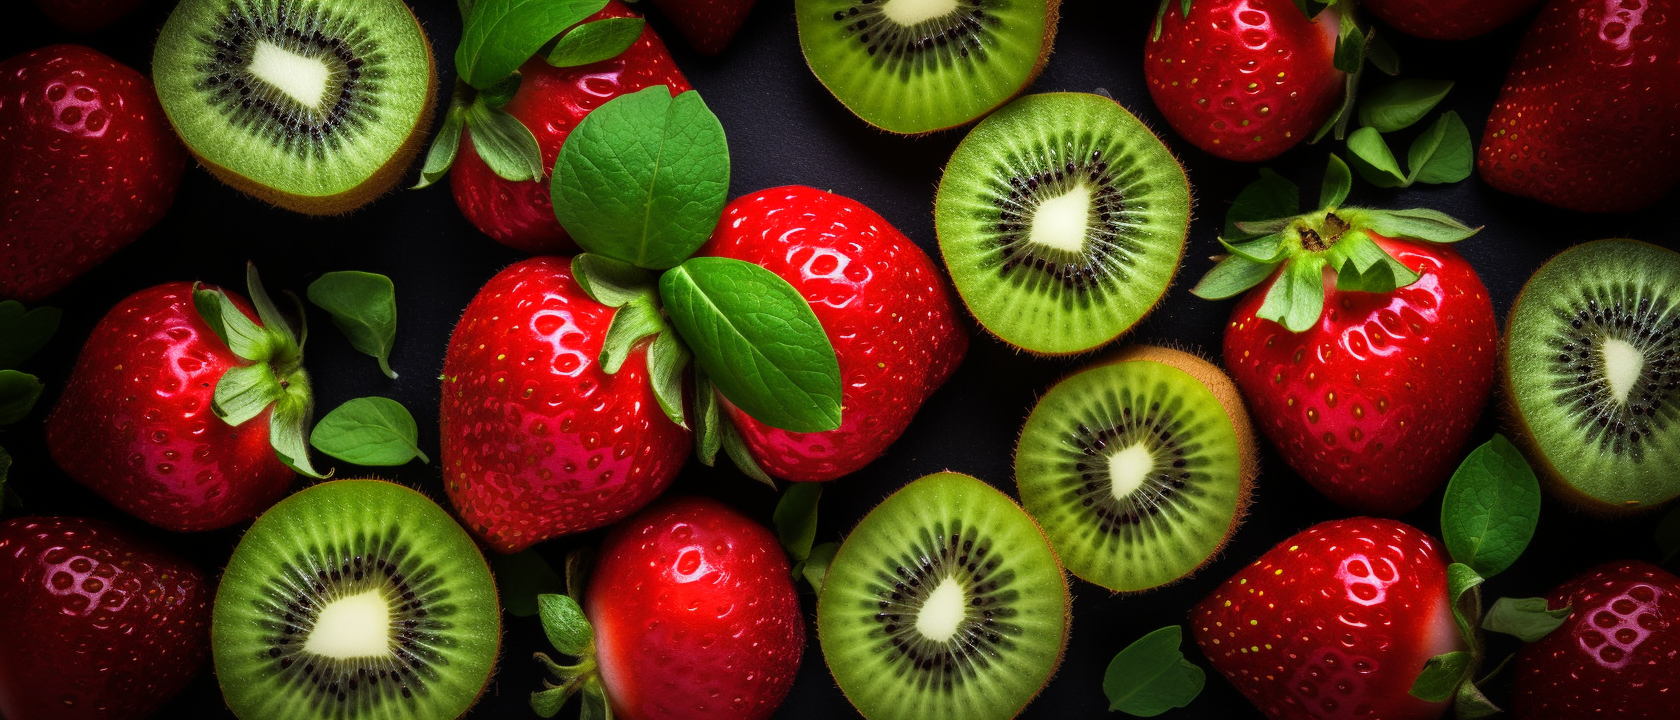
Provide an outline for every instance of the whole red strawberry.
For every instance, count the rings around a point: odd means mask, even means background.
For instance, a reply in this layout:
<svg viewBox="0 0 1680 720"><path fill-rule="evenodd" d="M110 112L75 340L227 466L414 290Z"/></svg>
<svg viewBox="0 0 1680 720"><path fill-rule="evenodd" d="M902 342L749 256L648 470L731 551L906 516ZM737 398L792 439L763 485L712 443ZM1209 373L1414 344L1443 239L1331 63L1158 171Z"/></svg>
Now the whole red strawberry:
<svg viewBox="0 0 1680 720"><path fill-rule="evenodd" d="M1187 18L1178 0L1169 0L1156 37L1145 42L1145 79L1155 103L1172 128L1195 146L1224 159L1259 162L1276 156L1311 136L1325 124L1340 103L1346 75L1332 65L1340 18L1336 8L1327 9L1310 20L1292 0L1194 0Z"/></svg>
<svg viewBox="0 0 1680 720"><path fill-rule="evenodd" d="M787 185L739 197L726 207L715 234L699 254L734 258L761 265L789 282L809 303L833 345L841 372L843 415L840 429L817 433L796 433L767 426L726 403L725 408L755 460L768 474L793 481L824 481L850 474L880 456L905 429L920 406L954 372L966 353L968 338L957 318L943 275L922 250L872 210L851 199L806 187Z"/></svg>
<svg viewBox="0 0 1680 720"><path fill-rule="evenodd" d="M553 209L548 178L566 137L589 112L618 96L661 85L668 86L674 95L691 89L653 29L645 26L639 39L624 52L611 59L589 65L559 68L549 65L543 57L534 57L522 65L519 89L502 109L521 121L535 136L542 158L543 176L540 181L513 182L496 175L474 150L469 131L463 133L460 149L450 173L450 185L458 206L469 221L498 242L532 253L563 252L575 247L558 222ZM613 0L587 21L637 15L618 0Z"/></svg>
<svg viewBox="0 0 1680 720"><path fill-rule="evenodd" d="M567 259L541 256L513 265L492 278L469 304L454 331L446 353L440 418L445 488L468 527L500 552L516 552L541 540L612 524L650 502L673 480L691 446L691 434L664 414L649 383L645 344L633 350L617 373L605 373L598 361L614 309L592 300L576 282Z"/></svg>
<svg viewBox="0 0 1680 720"><path fill-rule="evenodd" d="M207 656L212 588L200 570L180 558L99 520L67 518L20 518L0 523L0 615L6 619L6 641L0 644L0 715L12 720L126 720L149 716L189 683Z"/></svg>
<svg viewBox="0 0 1680 720"><path fill-rule="evenodd" d="M6 161L0 164L0 299L36 300L56 291L134 240L163 217L173 200L187 158L162 111L151 83L133 70L92 49L74 45L56 45L15 56L0 65L0 147L6 148Z"/></svg>
<svg viewBox="0 0 1680 720"><path fill-rule="evenodd" d="M1680 30L1680 0L1553 0L1543 9L1525 37L1486 126L1476 164L1483 179L1495 188L1567 209L1591 212L1623 212L1651 206L1680 181Z"/></svg>
<svg viewBox="0 0 1680 720"><path fill-rule="evenodd" d="M1190 623L1197 643L1209 662L1271 720L1324 720L1335 718L1382 720L1430 720L1441 716L1447 703L1427 703L1408 693L1430 657L1464 648L1449 605L1445 553L1430 535L1395 520L1357 518L1321 523L1291 537L1233 576L1191 610Z"/></svg>
<svg viewBox="0 0 1680 720"><path fill-rule="evenodd" d="M56 23L68 30L78 33L88 33L107 27L139 7L146 0L34 0L35 4Z"/></svg>
<svg viewBox="0 0 1680 720"><path fill-rule="evenodd" d="M757 0L653 0L653 4L673 23L696 51L704 55L716 55L722 52L742 25Z"/></svg>
<svg viewBox="0 0 1680 720"><path fill-rule="evenodd" d="M1620 720L1661 720L1675 717L1675 697L1680 691L1680 578L1645 562L1627 561L1601 565L1561 585L1547 598L1550 609L1569 607L1573 610L1562 626L1518 652L1512 715L1521 720L1583 720L1587 718L1616 718Z"/></svg>
<svg viewBox="0 0 1680 720"><path fill-rule="evenodd" d="M1364 0L1362 6L1392 27L1408 34L1429 39L1450 40L1467 39L1481 35L1509 23L1530 10L1540 0Z"/></svg>

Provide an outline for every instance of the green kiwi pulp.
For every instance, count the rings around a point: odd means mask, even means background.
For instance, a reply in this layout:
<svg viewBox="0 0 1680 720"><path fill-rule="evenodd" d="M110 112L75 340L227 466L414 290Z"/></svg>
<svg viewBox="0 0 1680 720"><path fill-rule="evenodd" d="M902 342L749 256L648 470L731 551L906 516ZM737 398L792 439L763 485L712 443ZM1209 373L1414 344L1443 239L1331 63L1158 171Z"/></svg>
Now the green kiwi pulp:
<svg viewBox="0 0 1680 720"><path fill-rule="evenodd" d="M1040 523L1068 570L1086 580L1114 591L1136 591L1168 584L1192 573L1219 551L1235 530L1247 506L1259 465L1253 431L1234 384L1216 366L1185 352L1145 346L1127 351L1115 360L1086 369L1058 383L1037 403L1022 431L1016 458L1017 481L1024 509Z"/></svg>
<svg viewBox="0 0 1680 720"><path fill-rule="evenodd" d="M389 720L446 720L461 716L476 700L489 680L499 649L500 617L496 588L486 561L466 532L436 504L414 490L378 480L340 480L313 486L280 502L255 521L234 552L220 584L214 606L211 635L215 669L229 708L243 720L344 720L370 718Z"/></svg>
<svg viewBox="0 0 1680 720"><path fill-rule="evenodd" d="M168 18L154 50L153 73L162 106L184 143L205 166L233 187L280 206L310 214L334 214L354 209L389 189L405 171L429 125L436 79L430 46L416 19L402 0L183 0Z"/></svg>
<svg viewBox="0 0 1680 720"><path fill-rule="evenodd" d="M1637 509L1666 502L1680 495L1680 253L1632 240L1602 240L1570 248L1547 262L1525 285L1513 307L1507 327L1504 379L1520 438L1540 471L1566 496L1602 510Z"/></svg>
<svg viewBox="0 0 1680 720"><path fill-rule="evenodd" d="M1000 720L1014 717L1042 689L1059 665L1068 637L1070 598L1061 566L1038 526L1008 497L972 476L942 472L911 482L869 513L842 544L825 576L817 608L819 640L826 660L842 691L868 720Z"/></svg>
<svg viewBox="0 0 1680 720"><path fill-rule="evenodd" d="M959 145L946 168L937 193L935 219L940 248L959 295L983 327L1007 343L1036 354L1063 355L1087 351L1111 341L1133 326L1160 301L1176 272L1188 232L1191 196L1184 170L1156 135L1112 99L1091 94L1053 93L1022 97L981 122Z"/></svg>
<svg viewBox="0 0 1680 720"><path fill-rule="evenodd" d="M1060 0L795 0L799 35L805 59L818 78L848 109L870 124L895 133L918 134L965 124L989 112L1020 92L1040 72L1053 44Z"/></svg>

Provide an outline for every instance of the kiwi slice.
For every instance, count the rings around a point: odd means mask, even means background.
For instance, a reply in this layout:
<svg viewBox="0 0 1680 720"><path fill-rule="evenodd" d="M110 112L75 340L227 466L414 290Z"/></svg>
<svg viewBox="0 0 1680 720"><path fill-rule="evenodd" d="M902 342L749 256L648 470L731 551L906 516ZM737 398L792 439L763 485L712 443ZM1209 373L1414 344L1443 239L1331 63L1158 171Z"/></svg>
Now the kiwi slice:
<svg viewBox="0 0 1680 720"><path fill-rule="evenodd" d="M1018 94L1038 75L1048 57L1054 39L1060 0L795 0L802 53L818 79L854 114L877 128L901 134L919 134L965 124L989 112Z"/></svg>
<svg viewBox="0 0 1680 720"><path fill-rule="evenodd" d="M1225 545L1244 515L1258 471L1258 455L1252 427L1235 385L1217 366L1188 353L1160 347L1137 347L1061 381L1045 394L1028 417L1016 451L1016 476L1024 508L1041 525L1070 572L1086 580L1114 591L1136 591L1171 583L1197 570Z"/></svg>
<svg viewBox="0 0 1680 720"><path fill-rule="evenodd" d="M283 500L257 519L238 545L221 580L214 606L211 633L215 670L229 708L243 720L293 720L375 718L386 720L446 720L461 716L474 703L489 680L499 650L500 615L496 588L486 561L467 533L434 502L409 488L378 480L339 480L316 485Z"/></svg>
<svg viewBox="0 0 1680 720"><path fill-rule="evenodd" d="M1540 472L1565 496L1601 510L1637 509L1663 503L1680 495L1680 253L1637 241L1616 239L1592 242L1571 248L1549 260L1526 284L1514 304L1507 326L1504 378L1517 436Z"/></svg>
<svg viewBox="0 0 1680 720"><path fill-rule="evenodd" d="M921 478L900 489L867 515L839 548L824 578L817 608L818 633L825 659L845 695L868 720L987 720L1012 718L1036 696L1058 667L1068 638L1070 598L1061 566L1038 526L1008 496L970 476L947 472Z"/></svg>
<svg viewBox="0 0 1680 720"><path fill-rule="evenodd" d="M153 78L165 113L190 151L219 178L238 189L279 206L308 214L337 214L359 207L389 189L404 173L429 127L436 80L430 45L415 17L401 0L182 0L167 20L154 50Z"/></svg>
<svg viewBox="0 0 1680 720"><path fill-rule="evenodd" d="M1108 97L1078 93L1052 93L1022 97L981 122L958 146L945 171L937 193L935 216L939 245L959 295L983 327L1007 343L1036 354L1061 355L1086 351L1115 339L1145 316L1163 296L1178 267L1188 231L1191 197L1187 176L1165 145L1140 121Z"/></svg>

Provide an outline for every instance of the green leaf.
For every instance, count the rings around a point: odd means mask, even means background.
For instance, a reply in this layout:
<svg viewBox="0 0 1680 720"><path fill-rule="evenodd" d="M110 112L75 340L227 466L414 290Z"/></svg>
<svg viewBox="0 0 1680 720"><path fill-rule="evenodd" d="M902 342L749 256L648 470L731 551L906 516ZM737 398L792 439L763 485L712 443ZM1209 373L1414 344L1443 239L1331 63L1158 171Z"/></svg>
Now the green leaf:
<svg viewBox="0 0 1680 720"><path fill-rule="evenodd" d="M583 687L579 720L612 720L613 715L604 688L598 675L594 675L588 678Z"/></svg>
<svg viewBox="0 0 1680 720"><path fill-rule="evenodd" d="M419 180L411 189L422 189L436 183L446 175L458 155L460 143L466 120L466 108L464 104L452 100L440 129L430 145L421 171Z"/></svg>
<svg viewBox="0 0 1680 720"><path fill-rule="evenodd" d="M1407 184L1407 179L1399 167L1397 161L1378 131L1369 127L1364 127L1355 131L1348 137L1347 144L1352 167L1369 182L1379 187L1387 188L1402 187Z"/></svg>
<svg viewBox="0 0 1680 720"><path fill-rule="evenodd" d="M703 257L690 260L662 275L659 291L671 320L710 379L731 403L762 423L794 432L823 432L839 427L841 420L841 388L837 358L825 332L804 298L782 278L757 265L727 258Z"/></svg>
<svg viewBox="0 0 1680 720"><path fill-rule="evenodd" d="M1365 60L1366 35L1352 21L1344 21L1342 26L1333 55L1333 66L1344 73L1353 74L1360 70Z"/></svg>
<svg viewBox="0 0 1680 720"><path fill-rule="evenodd" d="M568 67L586 65L606 60L618 56L630 47L641 35L645 21L638 17L618 17L603 19L581 25L564 34L547 57L547 62L554 67Z"/></svg>
<svg viewBox="0 0 1680 720"><path fill-rule="evenodd" d="M680 264L709 238L721 215L729 182L730 168L727 141L721 123L693 90L672 98L664 85L617 97L585 116L564 142L553 172L551 195L558 221L584 250L660 271Z"/></svg>
<svg viewBox="0 0 1680 720"><path fill-rule="evenodd" d="M667 329L659 334L649 346L647 356L650 383L660 407L672 422L684 428L688 428L682 397L684 372L689 365L692 355L676 333Z"/></svg>
<svg viewBox="0 0 1680 720"><path fill-rule="evenodd" d="M396 329L396 308L393 282L384 275L354 271L327 272L308 286L307 295L310 302L327 311L338 329L346 336L353 348L377 359L382 372L391 379L398 375L389 367L389 356L394 344Z"/></svg>
<svg viewBox="0 0 1680 720"><path fill-rule="evenodd" d="M1316 324L1321 314L1325 295L1322 271L1326 261L1321 256L1302 256L1292 260L1285 265L1282 274L1274 281L1257 313L1258 317L1277 321L1292 332L1303 332Z"/></svg>
<svg viewBox="0 0 1680 720"><path fill-rule="evenodd" d="M1286 253L1284 247L1286 235L1280 232L1243 242L1231 243L1220 237L1219 242L1232 254L1253 262L1273 267L1283 259Z"/></svg>
<svg viewBox="0 0 1680 720"><path fill-rule="evenodd" d="M572 258L571 267L574 278L591 298L604 305L615 308L640 299L657 300L657 280L648 271L625 262L592 253L583 253Z"/></svg>
<svg viewBox="0 0 1680 720"><path fill-rule="evenodd" d="M1319 208L1323 210L1332 210L1340 207L1351 191L1352 185L1352 176L1348 166L1337 154L1331 153L1329 157L1328 163L1321 189Z"/></svg>
<svg viewBox="0 0 1680 720"><path fill-rule="evenodd" d="M299 338L267 293L262 284L254 263L248 262L246 268L247 291L251 302L258 315L264 330L270 337L274 353L282 359L292 359L298 351L301 344Z"/></svg>
<svg viewBox="0 0 1680 720"><path fill-rule="evenodd" d="M697 456L702 463L709 467L713 466L723 438L722 423L729 421L722 418L718 403L715 389L703 370L696 365L694 375L694 403L696 420L695 429L695 449Z"/></svg>
<svg viewBox="0 0 1680 720"><path fill-rule="evenodd" d="M25 418L34 407L45 386L33 375L10 369L0 371L0 426L15 424Z"/></svg>
<svg viewBox="0 0 1680 720"><path fill-rule="evenodd" d="M643 340L665 330L666 326L657 309L649 302L643 301L627 304L617 309L609 325L598 360L603 371L609 374L616 374L637 344Z"/></svg>
<svg viewBox="0 0 1680 720"><path fill-rule="evenodd" d="M1233 241L1243 240L1270 233L1248 233L1237 227L1238 223L1288 218L1299 213L1299 189L1294 183L1267 168L1260 169L1260 179L1244 188L1233 202L1226 215L1223 237Z"/></svg>
<svg viewBox="0 0 1680 720"><path fill-rule="evenodd" d="M1466 681L1460 684L1455 694L1454 701L1454 715L1457 720L1479 720L1499 714L1503 711L1484 695L1474 683Z"/></svg>
<svg viewBox="0 0 1680 720"><path fill-rule="evenodd" d="M565 704L580 688L581 684L568 683L532 693L531 706L536 714L544 718L549 718L558 714Z"/></svg>
<svg viewBox="0 0 1680 720"><path fill-rule="evenodd" d="M505 110L491 107L484 102L476 101L467 108L465 119L475 152L496 175L511 182L533 181L543 179L543 169L540 149L533 134L524 124Z"/></svg>
<svg viewBox="0 0 1680 720"><path fill-rule="evenodd" d="M505 610L514 617L530 617L538 614L538 596L542 594L564 594L566 584L547 561L532 548L510 555L492 553L490 558L498 588L498 594Z"/></svg>
<svg viewBox="0 0 1680 720"><path fill-rule="evenodd" d="M1472 669L1473 655L1470 651L1455 651L1430 658L1410 689L1409 693L1413 696L1428 702L1443 702L1452 698L1459 684Z"/></svg>
<svg viewBox="0 0 1680 720"><path fill-rule="evenodd" d="M1480 587L1484 579L1467 565L1455 562L1448 565L1448 589L1455 622L1458 626L1467 645L1476 645L1476 629L1481 623L1481 604Z"/></svg>
<svg viewBox="0 0 1680 720"><path fill-rule="evenodd" d="M1308 144L1315 144L1325 137L1333 134L1336 140L1342 140L1346 135L1347 127L1353 117L1363 71L1362 67L1359 71L1347 73L1343 82L1344 88L1341 103L1324 123L1308 140ZM1347 13L1343 13L1344 19L1351 16Z"/></svg>
<svg viewBox="0 0 1680 720"><path fill-rule="evenodd" d="M1373 241L1367 233L1356 229L1349 232L1331 249L1331 253L1347 262L1337 270L1337 290L1386 293L1415 282L1420 276L1397 261Z"/></svg>
<svg viewBox="0 0 1680 720"><path fill-rule="evenodd" d="M465 22L455 56L457 74L473 87L483 90L504 79L558 34L603 8L607 0L477 0Z"/></svg>
<svg viewBox="0 0 1680 720"><path fill-rule="evenodd" d="M523 81L522 73L514 72L478 94L474 100L493 109L503 108L517 93Z"/></svg>
<svg viewBox="0 0 1680 720"><path fill-rule="evenodd" d="M1572 609L1569 605L1558 609L1551 609L1546 598L1498 598L1482 620L1481 627L1487 630L1514 636L1526 642L1536 642L1563 624L1571 614Z"/></svg>
<svg viewBox="0 0 1680 720"><path fill-rule="evenodd" d="M1501 435L1497 435L1468 455L1449 481L1442 504L1441 524L1444 542L1453 560L1471 567L1484 578L1496 576L1516 561L1533 537L1541 507L1541 492L1536 475L1519 451Z"/></svg>
<svg viewBox="0 0 1680 720"><path fill-rule="evenodd" d="M285 391L267 363L257 363L249 366L236 366L228 368L217 382L213 395L212 410L229 425L236 427L264 412L273 402L281 398Z"/></svg>
<svg viewBox="0 0 1680 720"><path fill-rule="evenodd" d="M746 446L733 422L726 419L720 423L722 448L739 469L750 478L768 486L773 491L777 489L774 481L757 463Z"/></svg>
<svg viewBox="0 0 1680 720"><path fill-rule="evenodd" d="M1359 106L1358 117L1361 124L1382 132L1393 132L1409 127L1419 121L1443 100L1453 87L1454 82L1416 79L1402 79L1365 94Z"/></svg>
<svg viewBox="0 0 1680 720"><path fill-rule="evenodd" d="M284 395L274 403L269 420L270 442L281 462L300 474L315 478L326 477L313 468L309 457L306 433L310 424L312 409L310 385L306 374L301 369L290 376Z"/></svg>
<svg viewBox="0 0 1680 720"><path fill-rule="evenodd" d="M1350 223L1389 238L1405 238L1436 243L1450 243L1459 241L1475 235L1481 228L1472 228L1443 213L1429 209L1417 208L1404 210L1376 210L1360 209L1348 214Z"/></svg>
<svg viewBox="0 0 1680 720"><path fill-rule="evenodd" d="M1395 76L1399 74L1401 69L1399 55L1383 35L1373 32L1368 39L1366 50L1367 58L1373 66L1386 75Z"/></svg>
<svg viewBox="0 0 1680 720"><path fill-rule="evenodd" d="M778 502L773 518L779 540L792 558L802 562L809 557L816 533L818 517L817 510L823 487L820 483L796 482L789 485Z"/></svg>
<svg viewBox="0 0 1680 720"><path fill-rule="evenodd" d="M1190 292L1203 299L1216 300L1233 297L1244 292L1266 280L1276 268L1275 264L1258 263L1237 255L1231 255L1220 261L1210 272L1205 275Z"/></svg>
<svg viewBox="0 0 1680 720"><path fill-rule="evenodd" d="M816 592L820 594L827 571L840 545L836 542L829 542L817 545L811 549L809 556L802 565L800 574L812 588Z"/></svg>
<svg viewBox="0 0 1680 720"><path fill-rule="evenodd" d="M40 307L26 312L22 304L15 301L0 302L0 369L16 368L42 348L58 329L62 313L58 308Z"/></svg>
<svg viewBox="0 0 1680 720"><path fill-rule="evenodd" d="M555 593L545 593L537 596L536 603L543 630L550 643L561 653L576 657L584 656L592 651L594 639L592 627L577 601L568 595Z"/></svg>
<svg viewBox="0 0 1680 720"><path fill-rule="evenodd" d="M364 397L350 400L327 414L315 427L309 438L310 444L318 450L340 460L364 466L398 466L406 464L417 457L425 464L430 461L418 447L417 426L411 415L402 404L384 397Z"/></svg>
<svg viewBox="0 0 1680 720"><path fill-rule="evenodd" d="M1445 184L1458 182L1468 178L1473 170L1475 149L1467 128L1456 112L1447 111L1434 124L1413 142L1408 155L1408 165L1412 174L1407 183Z"/></svg>
<svg viewBox="0 0 1680 720"><path fill-rule="evenodd" d="M278 342L275 336L253 321L221 290L200 289L194 292L195 307L204 321L224 342L235 355L245 360L256 362L265 362L273 358L276 353Z"/></svg>
<svg viewBox="0 0 1680 720"><path fill-rule="evenodd" d="M1180 648L1182 641L1182 626L1173 625L1161 628L1145 635L1118 653L1108 665L1103 682L1104 691L1110 703L1109 709L1140 717L1153 717L1172 709L1185 707L1199 695L1205 684L1205 672L1185 659Z"/></svg>

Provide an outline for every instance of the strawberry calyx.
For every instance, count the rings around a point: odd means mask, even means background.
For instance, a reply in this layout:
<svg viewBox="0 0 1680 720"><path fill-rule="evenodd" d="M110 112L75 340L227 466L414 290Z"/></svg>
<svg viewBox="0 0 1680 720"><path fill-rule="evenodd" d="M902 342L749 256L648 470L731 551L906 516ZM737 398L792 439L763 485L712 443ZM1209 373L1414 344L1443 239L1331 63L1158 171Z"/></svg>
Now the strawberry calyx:
<svg viewBox="0 0 1680 720"><path fill-rule="evenodd" d="M544 689L531 693L531 707L540 716L546 718L555 716L573 695L582 694L581 718L612 720L611 705L607 698L597 661L594 628L581 608L582 592L587 576L589 561L587 552L581 550L568 553L565 570L566 594L544 593L537 596L538 614L546 637L558 653L578 659L571 665L562 665L541 651L533 655L552 677L543 679Z"/></svg>

